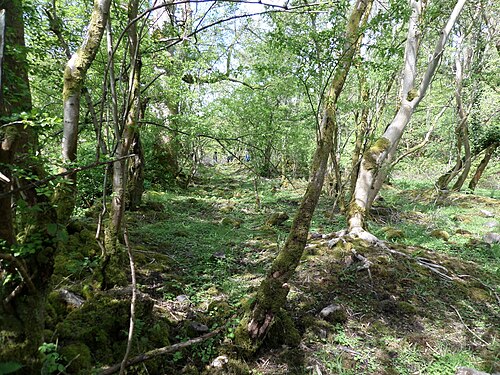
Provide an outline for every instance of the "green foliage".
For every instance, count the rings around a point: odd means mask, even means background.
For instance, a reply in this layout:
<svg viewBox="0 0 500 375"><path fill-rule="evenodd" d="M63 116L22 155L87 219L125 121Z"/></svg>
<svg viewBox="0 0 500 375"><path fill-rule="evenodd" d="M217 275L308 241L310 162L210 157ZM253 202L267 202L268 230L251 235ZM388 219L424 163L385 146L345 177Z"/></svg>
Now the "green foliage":
<svg viewBox="0 0 500 375"><path fill-rule="evenodd" d="M65 373L66 368L63 363L64 359L58 352L57 344L51 343L44 343L39 347L39 351L41 354L42 364L41 375L48 375L56 373Z"/></svg>
<svg viewBox="0 0 500 375"><path fill-rule="evenodd" d="M23 367L22 364L15 362L0 362L0 375L5 375L9 374L14 373L19 370Z"/></svg>

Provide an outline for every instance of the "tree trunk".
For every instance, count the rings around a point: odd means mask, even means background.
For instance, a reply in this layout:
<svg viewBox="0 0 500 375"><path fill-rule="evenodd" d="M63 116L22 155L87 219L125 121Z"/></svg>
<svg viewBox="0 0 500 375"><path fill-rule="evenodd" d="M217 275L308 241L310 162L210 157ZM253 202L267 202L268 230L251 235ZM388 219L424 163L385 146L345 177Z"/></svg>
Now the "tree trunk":
<svg viewBox="0 0 500 375"><path fill-rule="evenodd" d="M346 40L338 66L336 70L329 90L325 99L325 108L323 113L317 147L313 159L309 182L301 203L293 221L292 226L284 246L273 263L265 279L261 284L248 319L244 319L238 329L237 336L238 345L249 354L259 347L274 322L282 317L282 308L284 307L289 289L287 283L293 274L302 256L307 239L311 220L322 190L329 155L332 149L336 117L336 102L343 88L355 51L359 48L360 32L360 26L363 15L368 14L371 6L371 0L357 0L346 27Z"/></svg>
<svg viewBox="0 0 500 375"><path fill-rule="evenodd" d="M67 62L64 73L63 100L63 112L64 122L62 146L62 154L63 160L67 163L75 162L77 155L78 125L79 121L81 92L86 73L96 56L108 18L111 0L94 0L94 5L87 33L82 43L78 49ZM58 217L61 222L67 221L71 215L74 208L76 196L76 174L71 174L67 177L69 186L63 187L59 187L57 196L58 208Z"/></svg>
<svg viewBox="0 0 500 375"><path fill-rule="evenodd" d="M14 215L11 203L11 194L1 195L10 192L13 181L22 186L27 182L10 168L26 170L40 178L40 168L35 159L36 135L31 127L24 128L20 122L0 129L1 148L0 153L1 171L4 177L0 184L0 238L7 244L0 247L0 340L0 362L16 361L22 364L24 374L39 374L38 347L44 340L43 332L45 319L45 298L53 267L53 243L51 234L47 232L47 227L55 218L45 196L39 196L35 189L24 189L23 194L16 198L25 200L25 207L19 213L21 223L26 224L22 228L23 242L35 247L35 253L24 253L14 256L10 248L16 235L13 220ZM31 110L31 98L28 76L28 66L25 49L22 0L8 1L0 0L0 34L2 58L1 63L0 117L17 115ZM42 239L42 243L36 246L32 238ZM7 278L14 273L17 277Z"/></svg>
<svg viewBox="0 0 500 375"><path fill-rule="evenodd" d="M112 279L113 275L107 275L107 270L110 262L119 265L122 259L121 255L117 251L117 242L120 236L124 216L126 197L126 192L128 173L128 159L122 159L113 163L112 196L110 218L110 222L106 231L106 258L103 269L103 288L111 287L120 282ZM141 61L139 50L138 36L136 23L133 21L128 29L130 65L128 99L124 127L116 148L115 157L118 158L128 155L135 137L140 109L140 83ZM130 0L129 5L128 14L129 22L136 18L138 13L138 0Z"/></svg>
<svg viewBox="0 0 500 375"><path fill-rule="evenodd" d="M136 131L132 145L132 152L135 156L130 159L129 164L129 177L127 187L127 207L131 210L136 210L141 203L144 190L144 165L145 163L143 146L140 138L140 134Z"/></svg>
<svg viewBox="0 0 500 375"><path fill-rule="evenodd" d="M398 145L406 126L409 122L415 109L424 97L441 59L444 48L450 32L458 17L465 3L465 0L459 0L454 9L446 25L441 32L440 37L436 45L433 57L429 63L419 88L415 89L415 81L417 74L417 59L419 43L419 22L422 11L422 3L417 0L411 0L412 12L409 23L405 52L403 74L401 86L400 106L395 116L383 134L363 155L353 197L350 204L348 215L349 231L354 234L365 231L365 218L388 173L388 166L397 149Z"/></svg>
<svg viewBox="0 0 500 375"><path fill-rule="evenodd" d="M487 148L484 156L477 168L468 186L470 190L474 191L480 179L490 160L492 156L493 155L500 144L499 142L495 142L490 145Z"/></svg>

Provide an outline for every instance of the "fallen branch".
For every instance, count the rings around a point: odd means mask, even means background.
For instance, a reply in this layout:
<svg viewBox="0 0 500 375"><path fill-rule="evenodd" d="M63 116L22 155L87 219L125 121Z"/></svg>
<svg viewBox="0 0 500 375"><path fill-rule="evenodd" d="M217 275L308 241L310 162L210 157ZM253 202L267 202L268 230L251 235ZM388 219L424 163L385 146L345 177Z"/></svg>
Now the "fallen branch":
<svg viewBox="0 0 500 375"><path fill-rule="evenodd" d="M437 274L442 278L446 280L452 281L458 278L455 276L450 276L447 274L453 274L443 266L434 263L428 259L420 257L414 257L399 251L394 250L389 247L381 240L372 234L368 232L363 230L363 231L352 232L345 236L349 236L352 238L358 238L363 240L383 250L406 258L414 261L421 266L428 269Z"/></svg>
<svg viewBox="0 0 500 375"><path fill-rule="evenodd" d="M133 338L135 319L135 314L136 290L136 278L135 271L134 260L128 236L128 232L126 228L124 228L124 238L129 258L131 272L132 292L131 302L130 309L131 312L130 319L128 337L126 351L123 359L120 365L120 375L124 374L125 369L129 356Z"/></svg>
<svg viewBox="0 0 500 375"><path fill-rule="evenodd" d="M215 336L226 328L223 326L213 331L196 338L180 343L165 347L154 349L145 353L136 356L127 361L125 367L127 367L140 363L144 362L155 357L163 355L177 351L180 349L202 342L210 338ZM97 374L102 375L107 375L112 374L120 370L121 363L107 368L102 368L97 370Z"/></svg>
<svg viewBox="0 0 500 375"><path fill-rule="evenodd" d="M461 316L458 310L452 305L450 305L455 311L464 327L475 337L483 343L488 346L490 344L484 340L475 333L466 325Z"/></svg>

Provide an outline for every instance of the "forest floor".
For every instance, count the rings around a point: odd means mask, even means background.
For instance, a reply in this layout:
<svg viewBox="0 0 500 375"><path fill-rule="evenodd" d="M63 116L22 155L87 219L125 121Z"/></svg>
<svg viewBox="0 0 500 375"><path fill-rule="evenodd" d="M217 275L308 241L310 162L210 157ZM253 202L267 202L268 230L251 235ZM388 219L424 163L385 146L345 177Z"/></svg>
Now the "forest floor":
<svg viewBox="0 0 500 375"><path fill-rule="evenodd" d="M499 190L479 190L476 194L454 193L438 199L432 186L396 179L382 190L369 222L369 230L384 241L392 252L380 248L342 243L329 247L328 242L334 232L345 228L345 219L338 213L332 212L333 198L322 196L311 226L310 240L296 274L291 281L287 308L300 334L298 345L284 345L285 340L272 340L251 359L239 359L233 344L233 331L272 261L284 243L290 227L291 219L273 225L269 221L273 214L284 212L292 218L301 198L306 181L296 181L282 185L276 180L261 179L258 184L258 205L254 182L239 165L214 166L197 183L185 190L146 192L141 210L128 214L127 223L131 245L135 255L139 290L153 299L155 315L169 322L168 343L180 342L222 326L227 327L223 334L158 359L153 370L146 365L137 366L133 373L194 374L198 373L309 374L454 374L458 366L467 366L491 373L500 371L500 244L489 244L491 235L500 231ZM209 365L218 355L226 355L231 360L222 373ZM326 320L319 316L320 310L334 304L343 314ZM369 269L361 267L353 255L353 249L370 261ZM133 350L136 354L146 350L138 341ZM121 335L125 341L127 325ZM89 263L93 262L90 256L83 258Z"/></svg>

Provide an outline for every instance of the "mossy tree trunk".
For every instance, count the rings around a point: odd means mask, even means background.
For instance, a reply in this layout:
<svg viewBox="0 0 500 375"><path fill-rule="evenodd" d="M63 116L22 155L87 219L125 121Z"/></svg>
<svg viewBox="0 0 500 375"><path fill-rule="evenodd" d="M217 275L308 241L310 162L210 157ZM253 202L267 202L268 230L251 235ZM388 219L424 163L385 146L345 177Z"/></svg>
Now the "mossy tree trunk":
<svg viewBox="0 0 500 375"><path fill-rule="evenodd" d="M417 59L420 42L419 28L424 4L418 0L411 0L411 14L409 22L404 58L404 63L401 86L400 106L395 116L382 135L363 154L353 196L350 205L348 213L349 231L354 234L365 231L365 218L388 173L389 167L405 128L418 105L424 97L441 59L444 48L449 35L464 5L466 0L458 0L436 44L433 56L428 65L419 88L414 85L417 75Z"/></svg>
<svg viewBox="0 0 500 375"><path fill-rule="evenodd" d="M282 310L285 304L289 289L287 283L294 273L302 255L306 243L312 217L321 193L327 167L328 159L333 146L333 140L336 118L336 102L342 90L352 62L353 57L359 46L360 34L360 26L363 15L367 16L371 7L372 0L358 0L354 6L346 26L346 41L341 54L342 58L336 70L330 87L325 99L325 104L316 149L313 158L309 182L307 188L293 222L287 239L284 246L272 264L267 276L260 285L248 319L244 319L238 330L237 339L237 344L247 352L251 352L260 346L273 323L282 315Z"/></svg>
<svg viewBox="0 0 500 375"><path fill-rule="evenodd" d="M108 19L111 0L94 0L93 9L86 36L78 49L72 56L66 64L64 72L63 99L63 115L64 121L62 147L62 156L64 161L69 164L75 161L77 156L78 126L80 114L80 102L83 85L87 71L94 60L100 45L104 30ZM57 196L58 212L59 220L64 223L68 220L72 213L74 208L76 196L76 174L70 174L67 179L68 184L59 187Z"/></svg>
<svg viewBox="0 0 500 375"><path fill-rule="evenodd" d="M499 142L494 142L487 147L483 158L477 168L471 180L470 181L468 186L470 190L474 191L480 179L490 160L493 155L500 144Z"/></svg>
<svg viewBox="0 0 500 375"><path fill-rule="evenodd" d="M131 210L136 210L141 203L144 190L144 168L145 160L143 146L140 137L140 132L135 133L131 148L131 151L135 156L130 159L129 166L129 176L127 186L127 208Z"/></svg>
<svg viewBox="0 0 500 375"><path fill-rule="evenodd" d="M107 250L105 265L103 272L104 276L104 288L110 287L116 283L112 281L113 275L106 275L106 268L110 261L113 264L120 264L123 254L119 254L117 250L117 245L120 235L124 218L126 199L126 191L128 175L128 158L124 158L130 151L137 131L139 114L141 109L140 104L140 83L141 61L137 28L137 23L132 21L137 17L138 11L138 0L130 0L128 7L128 16L130 24L128 31L130 64L129 83L127 96L128 100L126 110L125 122L120 137L117 141L116 151L114 156L121 159L113 163L112 196L110 218L109 224L106 230L106 241L105 245Z"/></svg>
<svg viewBox="0 0 500 375"><path fill-rule="evenodd" d="M53 268L53 254L52 231L48 230L50 223L54 229L55 216L45 196L26 186L27 182L20 170L42 179L42 167L36 162L35 151L37 144L36 132L30 127L24 127L20 121L10 126L2 127L0 131L0 159L5 180L0 182L0 239L6 241L0 248L0 362L16 361L22 364L24 374L39 374L37 349L44 340L45 302L46 293ZM0 96L0 117L17 115L31 110L31 98L28 76L28 65L24 37L23 8L21 0L10 1L0 0L0 39L2 43L1 85ZM18 234L14 222L14 212L11 203L11 188L14 181L22 190L22 194L14 198L25 201L18 213L21 225ZM12 247L16 234L20 235L24 246L16 249L20 254L14 254ZM31 250L23 253L22 248Z"/></svg>

